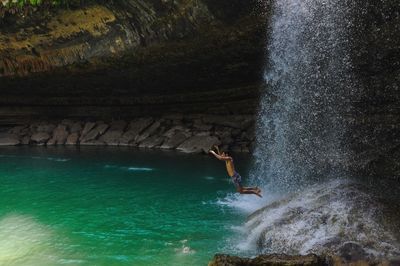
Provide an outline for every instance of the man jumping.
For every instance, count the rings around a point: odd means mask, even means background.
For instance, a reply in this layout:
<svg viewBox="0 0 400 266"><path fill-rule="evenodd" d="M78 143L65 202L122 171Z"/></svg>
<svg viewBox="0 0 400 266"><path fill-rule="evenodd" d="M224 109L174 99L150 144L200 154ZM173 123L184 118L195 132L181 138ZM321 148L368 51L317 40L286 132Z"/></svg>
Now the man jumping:
<svg viewBox="0 0 400 266"><path fill-rule="evenodd" d="M236 187L237 191L241 194L254 194L262 198L261 191L258 187L243 187L241 177L238 172L236 172L234 167L233 158L229 156L228 155L228 154L224 152L220 153L218 146L214 146L215 150L216 148L217 154L214 150L209 150L209 153L213 154L216 158L222 161L225 161L228 174L232 179Z"/></svg>

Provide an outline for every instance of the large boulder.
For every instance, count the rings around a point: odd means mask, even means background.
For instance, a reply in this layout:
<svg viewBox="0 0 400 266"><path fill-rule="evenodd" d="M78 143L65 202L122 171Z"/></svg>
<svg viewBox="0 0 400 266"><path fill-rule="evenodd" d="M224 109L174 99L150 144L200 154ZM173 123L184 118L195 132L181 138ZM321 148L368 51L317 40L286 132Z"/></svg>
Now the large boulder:
<svg viewBox="0 0 400 266"><path fill-rule="evenodd" d="M0 146L14 146L20 144L20 141L17 135L16 134L6 133L1 133L0 136Z"/></svg>
<svg viewBox="0 0 400 266"><path fill-rule="evenodd" d="M154 121L154 119L152 118L141 118L130 122L130 123L128 127L128 131L132 131L133 132L137 135L150 126Z"/></svg>
<svg viewBox="0 0 400 266"><path fill-rule="evenodd" d="M189 138L191 135L190 133L183 131L178 131L164 142L161 146L160 148L163 149L174 149L177 147Z"/></svg>
<svg viewBox="0 0 400 266"><path fill-rule="evenodd" d="M113 130L108 130L104 135L99 138L99 140L104 142L108 145L116 146L119 145L120 140L123 134L123 131Z"/></svg>
<svg viewBox="0 0 400 266"><path fill-rule="evenodd" d="M95 140L101 135L105 133L109 126L109 125L103 123L99 123L99 124L85 135L81 137L80 142L82 144L86 144L90 142L91 141Z"/></svg>
<svg viewBox="0 0 400 266"><path fill-rule="evenodd" d="M210 148L214 145L219 145L220 143L219 139L217 137L213 136L200 136L196 135L188 139L180 145L178 146L177 150L187 153L200 153L202 152L207 153Z"/></svg>
<svg viewBox="0 0 400 266"><path fill-rule="evenodd" d="M160 146L163 142L165 138L164 137L155 135L155 136L150 137L145 140L138 145L140 149L141 148L146 148L151 149Z"/></svg>
<svg viewBox="0 0 400 266"><path fill-rule="evenodd" d="M40 132L36 133L31 136L31 141L32 139L33 143L38 144L45 144L50 138L50 134L49 134L45 132Z"/></svg>
<svg viewBox="0 0 400 266"><path fill-rule="evenodd" d="M136 137L135 142L138 143L142 142L143 141L154 134L159 128L161 124L159 121L156 121L147 129L141 134L140 135Z"/></svg>
<svg viewBox="0 0 400 266"><path fill-rule="evenodd" d="M60 124L54 130L52 139L49 140L48 144L49 146L49 143L61 145L65 144L67 138L69 134L68 130L66 125Z"/></svg>
<svg viewBox="0 0 400 266"><path fill-rule="evenodd" d="M88 122L84 125L81 136L83 137L87 135L96 125L96 123L94 122ZM72 130L71 131L72 133Z"/></svg>
<svg viewBox="0 0 400 266"><path fill-rule="evenodd" d="M121 138L127 125L127 124L125 121L121 120L120 121L116 121L111 123L110 128L103 136L101 136L99 140L104 142L108 145L112 145L114 146L118 145Z"/></svg>
<svg viewBox="0 0 400 266"><path fill-rule="evenodd" d="M65 144L68 145L76 145L78 142L79 138L79 134L76 132L72 133L68 136L68 137Z"/></svg>
<svg viewBox="0 0 400 266"><path fill-rule="evenodd" d="M177 132L188 132L191 130L187 128L186 128L182 125L176 125L166 131L163 135L164 136L168 138L172 138Z"/></svg>
<svg viewBox="0 0 400 266"><path fill-rule="evenodd" d="M324 266L328 264L323 257L318 257L317 255L313 254L302 256L301 255L293 256L281 254L261 255L257 257L252 259L248 258L241 258L236 256L232 256L220 254L214 256L213 260L209 262L208 266Z"/></svg>
<svg viewBox="0 0 400 266"><path fill-rule="evenodd" d="M122 146L134 145L135 144L134 141L137 136L136 130L129 130L123 134L119 141L119 145Z"/></svg>
<svg viewBox="0 0 400 266"><path fill-rule="evenodd" d="M119 145L124 146L131 145L135 145L135 140L141 132L150 126L154 121L154 119L150 118L143 118L132 121L129 125L127 132L125 132L122 136L119 141Z"/></svg>

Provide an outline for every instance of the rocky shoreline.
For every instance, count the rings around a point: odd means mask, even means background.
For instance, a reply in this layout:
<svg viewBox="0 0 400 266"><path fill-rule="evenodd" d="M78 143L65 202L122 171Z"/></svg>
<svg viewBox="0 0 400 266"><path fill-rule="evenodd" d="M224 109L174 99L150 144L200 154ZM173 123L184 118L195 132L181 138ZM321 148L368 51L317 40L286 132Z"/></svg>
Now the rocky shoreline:
<svg viewBox="0 0 400 266"><path fill-rule="evenodd" d="M254 258L244 258L221 254L216 254L213 259L209 262L208 266L343 266L347 265L360 266L395 266L400 265L400 260L378 260L374 261L360 260L349 260L337 256L325 255L318 256L314 254L304 255L305 256L300 255L290 256L292 255L279 254L261 255Z"/></svg>
<svg viewBox="0 0 400 266"><path fill-rule="evenodd" d="M184 115L175 114L159 117L143 117L130 120L96 121L79 121L68 119L57 121L41 121L27 122L23 124L9 127L2 127L0 135L0 146L33 145L45 145L49 146L60 145L70 145L127 146L148 149L156 149L175 150L187 153L196 153L207 152L212 145L222 145L222 149L237 152L250 152L253 148L255 139L254 126L254 117L250 115L229 115L225 116L211 115Z"/></svg>

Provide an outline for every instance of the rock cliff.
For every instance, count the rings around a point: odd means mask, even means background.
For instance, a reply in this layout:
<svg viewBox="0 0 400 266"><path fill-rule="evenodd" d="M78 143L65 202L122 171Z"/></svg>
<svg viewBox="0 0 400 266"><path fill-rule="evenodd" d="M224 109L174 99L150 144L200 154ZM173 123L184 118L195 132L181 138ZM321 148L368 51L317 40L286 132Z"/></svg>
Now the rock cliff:
<svg viewBox="0 0 400 266"><path fill-rule="evenodd" d="M158 0L128 0L86 5L68 9L63 8L39 9L26 16L8 15L0 23L0 89L2 96L0 104L1 123L6 124L29 118L67 117L98 117L119 118L166 113L219 113L255 114L262 73L265 33L265 13L256 1L236 1L182 0L178 1Z"/></svg>
<svg viewBox="0 0 400 266"><path fill-rule="evenodd" d="M38 120L71 118L81 122L82 117L108 121L122 119L129 121L134 118L146 116L158 117L164 114L254 115L257 111L260 93L263 89L263 75L268 32L268 23L271 1L209 0L126 0L122 1L78 1L84 3L68 7L39 8L27 14L17 15L7 14L0 22L0 125L35 124ZM353 31L350 43L354 75L360 85L358 98L349 114L352 129L349 134L350 146L354 151L353 170L361 175L400 176L399 158L400 154L399 88L400 66L400 3L394 0L380 1L351 1L355 7Z"/></svg>
<svg viewBox="0 0 400 266"><path fill-rule="evenodd" d="M372 175L380 177L395 177L400 178L400 166L399 162L400 154L400 111L399 107L400 97L399 83L400 73L400 2L392 0L386 1L354 1L357 12L354 16L355 25L351 42L353 47L352 57L353 71L360 85L360 96L354 104L355 109L352 115L353 120L351 133L352 147L357 156L352 163L357 165L354 169L363 175Z"/></svg>

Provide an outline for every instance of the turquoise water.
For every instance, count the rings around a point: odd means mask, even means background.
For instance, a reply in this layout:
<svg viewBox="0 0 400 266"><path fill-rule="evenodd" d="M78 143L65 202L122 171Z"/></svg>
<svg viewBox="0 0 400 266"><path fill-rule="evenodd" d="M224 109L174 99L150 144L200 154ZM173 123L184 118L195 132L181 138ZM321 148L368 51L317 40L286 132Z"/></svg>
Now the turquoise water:
<svg viewBox="0 0 400 266"><path fill-rule="evenodd" d="M216 252L229 252L235 233L234 227L241 225L246 218L246 213L239 210L220 203L227 195L234 192L234 188L227 177L222 163L208 156L194 155L184 155L172 152L153 152L101 147L75 148L17 147L19 148L0 148L0 265L206 265ZM248 170L250 157L237 157L237 167L244 176Z"/></svg>

